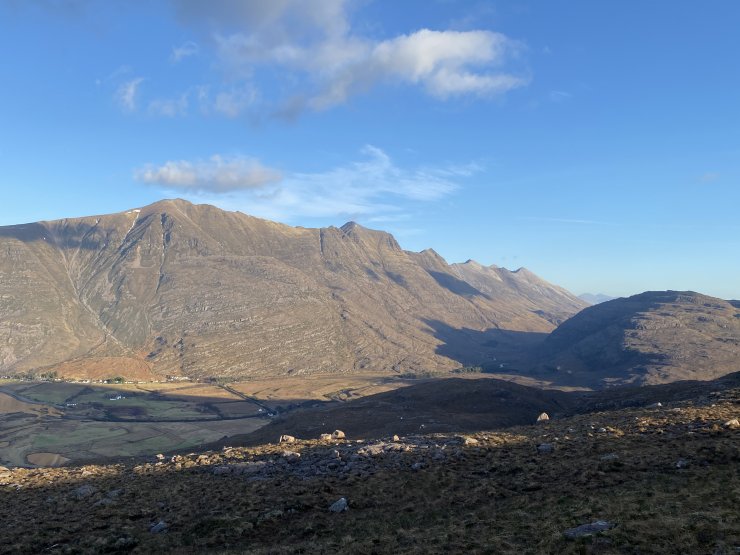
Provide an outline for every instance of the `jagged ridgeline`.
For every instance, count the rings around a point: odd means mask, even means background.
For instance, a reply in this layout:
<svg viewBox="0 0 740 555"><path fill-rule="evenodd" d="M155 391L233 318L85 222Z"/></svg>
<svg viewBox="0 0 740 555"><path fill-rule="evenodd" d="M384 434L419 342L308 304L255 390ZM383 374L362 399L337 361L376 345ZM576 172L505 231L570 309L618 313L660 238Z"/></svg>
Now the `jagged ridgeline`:
<svg viewBox="0 0 740 555"><path fill-rule="evenodd" d="M583 301L523 269L514 272L473 262L449 265L431 249L417 254L402 250L390 234L349 223L339 228L309 229L289 226L182 200L165 200L137 210L108 215L0 227L0 372L7 374L44 371L70 377L111 377L149 378L166 375L238 377L326 372L386 371L395 372L439 371L495 359L495 351L508 343L538 338L586 306Z"/></svg>

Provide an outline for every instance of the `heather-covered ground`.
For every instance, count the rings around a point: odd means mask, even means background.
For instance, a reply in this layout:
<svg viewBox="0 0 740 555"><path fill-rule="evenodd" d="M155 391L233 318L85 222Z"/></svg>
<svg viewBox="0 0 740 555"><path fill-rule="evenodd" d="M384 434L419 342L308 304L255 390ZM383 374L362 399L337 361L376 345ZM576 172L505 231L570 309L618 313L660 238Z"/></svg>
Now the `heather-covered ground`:
<svg viewBox="0 0 740 555"><path fill-rule="evenodd" d="M737 553L740 548L740 432L731 421L740 415L740 389L704 393L693 400L670 402L661 407L619 409L553 420L548 423L466 435L451 434L418 435L359 442L353 438L320 441L316 439L174 456L139 463L0 472L0 549L3 553L200 552L229 553L327 553L351 550L357 553ZM563 535L569 528L604 520L606 531L572 540ZM328 508L343 496L348 501L348 510L334 513Z"/></svg>

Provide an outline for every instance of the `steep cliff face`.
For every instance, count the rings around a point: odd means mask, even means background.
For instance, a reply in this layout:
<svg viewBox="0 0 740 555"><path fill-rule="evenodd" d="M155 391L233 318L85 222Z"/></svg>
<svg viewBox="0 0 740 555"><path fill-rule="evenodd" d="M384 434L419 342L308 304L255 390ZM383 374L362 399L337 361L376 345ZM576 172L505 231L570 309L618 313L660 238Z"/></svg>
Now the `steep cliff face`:
<svg viewBox="0 0 740 555"><path fill-rule="evenodd" d="M449 265L431 250L413 254L402 250L391 235L355 224L319 229L296 228L205 205L170 199L123 213L0 228L0 370L7 373L41 369L95 376L111 372L138 375L240 376L322 372L440 370L460 366L457 353L444 349L450 330L469 330L482 346L488 330L504 329L525 332L545 332L586 305L571 295L533 276L496 269L473 270L465 265Z"/></svg>

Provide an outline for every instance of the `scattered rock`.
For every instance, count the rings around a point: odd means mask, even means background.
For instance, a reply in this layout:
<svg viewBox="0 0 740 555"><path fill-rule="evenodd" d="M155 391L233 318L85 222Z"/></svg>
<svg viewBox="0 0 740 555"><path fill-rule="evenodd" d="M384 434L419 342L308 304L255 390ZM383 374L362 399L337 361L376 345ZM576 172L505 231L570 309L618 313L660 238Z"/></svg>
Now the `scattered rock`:
<svg viewBox="0 0 740 555"><path fill-rule="evenodd" d="M157 454L156 457L159 461L163 461L165 459L165 455L160 453L161 454Z"/></svg>
<svg viewBox="0 0 740 555"><path fill-rule="evenodd" d="M385 452L385 444L379 443L381 444L376 444L368 445L358 449L357 454L365 456L376 456L381 454Z"/></svg>
<svg viewBox="0 0 740 555"><path fill-rule="evenodd" d="M392 441L396 442L400 441L400 439L398 435L394 435L393 434Z"/></svg>
<svg viewBox="0 0 740 555"><path fill-rule="evenodd" d="M548 454L553 452L555 448L553 444L551 443L543 443L538 445L537 446L537 450L539 454Z"/></svg>
<svg viewBox="0 0 740 555"><path fill-rule="evenodd" d="M463 444L468 446L472 445L476 445L480 442L476 439L471 437L465 437L463 440Z"/></svg>
<svg viewBox="0 0 740 555"><path fill-rule="evenodd" d="M422 462L416 462L411 465L411 469L415 471L421 470L421 469L425 468L426 464Z"/></svg>
<svg viewBox="0 0 740 555"><path fill-rule="evenodd" d="M610 461L614 461L619 459L619 455L615 453L609 453L601 456L599 460L607 462Z"/></svg>
<svg viewBox="0 0 740 555"><path fill-rule="evenodd" d="M539 423L541 423L549 421L550 417L549 416L545 411L538 416L537 421Z"/></svg>
<svg viewBox="0 0 740 555"><path fill-rule="evenodd" d="M346 437L344 432L340 430L336 430L331 434L333 440L334 439L343 439Z"/></svg>
<svg viewBox="0 0 740 555"><path fill-rule="evenodd" d="M723 425L725 428L732 429L740 429L740 421L738 418L734 418L725 422Z"/></svg>
<svg viewBox="0 0 740 555"><path fill-rule="evenodd" d="M253 462L247 462L231 465L232 473L237 474L251 475L256 474L263 471L267 469L268 463L264 461L255 461Z"/></svg>
<svg viewBox="0 0 740 555"><path fill-rule="evenodd" d="M92 505L96 507L105 506L107 506L113 505L117 502L115 500L107 497L104 497Z"/></svg>
<svg viewBox="0 0 740 555"><path fill-rule="evenodd" d="M215 475L255 475L267 470L270 468L268 463L264 461L252 461L233 464L214 466L211 471Z"/></svg>
<svg viewBox="0 0 740 555"><path fill-rule="evenodd" d="M588 536L608 530L614 527L615 525L607 521L598 520L594 522L581 525L564 531L563 534L570 539L576 539L581 537Z"/></svg>
<svg viewBox="0 0 740 555"><path fill-rule="evenodd" d="M130 549L136 546L138 542L136 539L128 536L124 536L116 539L112 547L119 550Z"/></svg>
<svg viewBox="0 0 740 555"><path fill-rule="evenodd" d="M294 443L297 439L293 436L287 435L281 435L279 438L278 443Z"/></svg>
<svg viewBox="0 0 740 555"><path fill-rule="evenodd" d="M664 405L660 402L656 402L656 403L651 404L646 408L662 408L663 406Z"/></svg>
<svg viewBox="0 0 740 555"><path fill-rule="evenodd" d="M321 441L331 441L332 439L332 434L325 433L321 433L319 439Z"/></svg>
<svg viewBox="0 0 740 555"><path fill-rule="evenodd" d="M79 500L87 498L93 495L97 492L97 489L93 486L89 484L83 484L75 489L72 493L73 497Z"/></svg>
<svg viewBox="0 0 740 555"><path fill-rule="evenodd" d="M329 511L337 513L347 511L348 509L348 503L346 498L342 497L335 502L329 507Z"/></svg>
<svg viewBox="0 0 740 555"><path fill-rule="evenodd" d="M166 532L168 528L168 524L163 520L161 520L156 523L153 523L149 528L150 533L157 534Z"/></svg>
<svg viewBox="0 0 740 555"><path fill-rule="evenodd" d="M290 463L294 463L299 461L301 457L301 454L297 452L289 451L285 451L282 453L282 457L288 461Z"/></svg>
<svg viewBox="0 0 740 555"><path fill-rule="evenodd" d="M675 464L676 469L681 469L686 468L690 465L689 461L688 461L684 459L679 459Z"/></svg>
<svg viewBox="0 0 740 555"><path fill-rule="evenodd" d="M212 470L211 472L215 475L227 475L231 473L231 468L228 466L221 465L223 466L215 466Z"/></svg>

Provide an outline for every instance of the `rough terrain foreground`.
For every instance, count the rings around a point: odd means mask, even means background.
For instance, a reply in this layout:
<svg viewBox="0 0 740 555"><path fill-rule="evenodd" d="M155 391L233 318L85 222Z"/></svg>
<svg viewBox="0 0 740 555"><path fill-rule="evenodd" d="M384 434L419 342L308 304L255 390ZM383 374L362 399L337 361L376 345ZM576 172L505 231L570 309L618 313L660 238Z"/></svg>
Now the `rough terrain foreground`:
<svg viewBox="0 0 740 555"><path fill-rule="evenodd" d="M588 305L582 300L524 270L514 271L470 263L449 265L431 249L418 253L403 251L391 235L349 222L341 227L314 229L293 227L210 206L172 200L117 214L0 227L0 374L55 373L64 377L157 379L166 375L228 378L325 373L441 371L494 360L516 348L540 340L559 323Z"/></svg>
<svg viewBox="0 0 740 555"><path fill-rule="evenodd" d="M646 408L623 409L559 419L493 432L407 436L364 442L350 438L299 440L250 448L231 448L198 454L167 456L145 462L52 469L20 469L0 471L0 552L7 553L394 553L686 553L737 554L740 543L740 388L706 393L696 399Z"/></svg>
<svg viewBox="0 0 740 555"><path fill-rule="evenodd" d="M640 385L664 383L680 380L709 380L740 370L740 301L727 301L689 291L651 291L625 298L615 299L586 309L557 327L536 350L540 368L534 373L558 383L595 387L631 383Z"/></svg>

